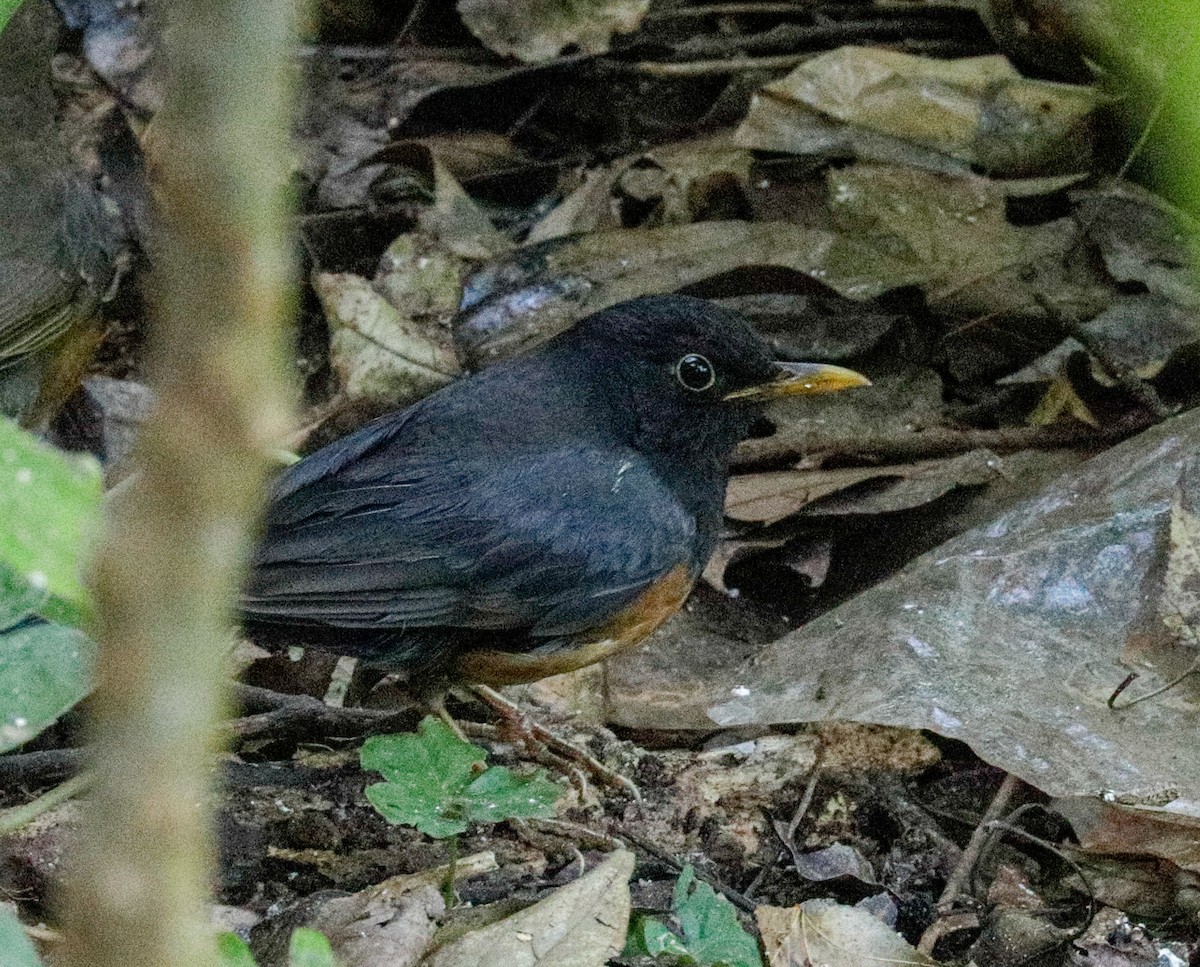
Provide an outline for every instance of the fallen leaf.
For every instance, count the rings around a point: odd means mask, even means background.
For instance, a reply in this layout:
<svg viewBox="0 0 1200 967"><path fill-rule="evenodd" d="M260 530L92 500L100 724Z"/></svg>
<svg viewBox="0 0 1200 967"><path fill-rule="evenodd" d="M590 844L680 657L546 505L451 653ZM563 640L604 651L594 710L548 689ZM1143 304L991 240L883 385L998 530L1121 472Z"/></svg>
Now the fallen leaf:
<svg viewBox="0 0 1200 967"><path fill-rule="evenodd" d="M1142 283L1150 293L1161 296L1180 306L1195 309L1200 308L1200 287L1197 283L1194 247L1200 228L1194 220L1159 197L1132 182L1113 180L1093 189L1081 189L1071 192L1071 199L1079 206L1079 218L1089 237L1099 246L1107 269L1115 280L1122 283Z"/></svg>
<svg viewBox="0 0 1200 967"><path fill-rule="evenodd" d="M822 155L845 155L952 174L967 174L972 164L996 176L1023 177L1088 169L1093 136L1089 125L1106 98L1093 88L1021 78L1007 58L998 55L944 60L911 55L891 50L849 46L812 58L781 79L767 84L753 98L747 116L735 134L736 143L759 150Z"/></svg>
<svg viewBox="0 0 1200 967"><path fill-rule="evenodd" d="M716 221L658 229L625 229L557 239L522 248L487 265L466 281L462 311L454 323L456 345L467 364L476 368L518 354L564 330L580 318L621 301L641 295L669 291L748 265L774 266L805 274L852 299L868 299L891 289L921 281L920 272L851 237L781 222Z"/></svg>
<svg viewBox="0 0 1200 967"><path fill-rule="evenodd" d="M1080 849L1094 855L1135 857L1140 856L1154 856L1168 861L1181 869L1200 875L1200 810L1190 812L1168 811L1159 806L1110 803L1094 798L1073 797L1054 800L1052 808L1069 820L1078 839Z"/></svg>
<svg viewBox="0 0 1200 967"><path fill-rule="evenodd" d="M793 470L733 476L730 481L725 504L726 516L738 521L771 524L793 515L805 508L815 514L863 514L895 512L927 504L958 487L983 484L1000 472L1000 459L989 451L978 450L952 458L876 467L842 468L827 470ZM857 487L868 482L874 484L867 492L856 492L826 506L820 503L822 498Z"/></svg>
<svg viewBox="0 0 1200 967"><path fill-rule="evenodd" d="M720 726L847 719L929 729L968 743L981 757L1054 795L1171 796L1178 811L1200 798L1200 760L1191 752L1190 737L1200 723L1200 708L1187 682L1150 700L1113 711L1107 701L1129 670L1131 644L1138 643L1137 656L1175 655L1169 669L1139 660L1132 667L1143 675L1121 701L1169 682L1173 671L1190 666L1195 647L1172 632L1167 620L1181 611L1164 593L1178 509L1192 506L1198 480L1194 454L1200 443L1200 413L1192 412L1151 430L1091 460L1032 498L918 558L894 576L779 640L727 677L743 683L746 695L719 701L709 712Z"/></svg>
<svg viewBox="0 0 1200 967"><path fill-rule="evenodd" d="M289 963L287 951L297 928L311 928L327 936L339 963L351 967L414 967L427 952L445 908L440 889L451 869L444 866L414 874L398 875L349 895L318 891L279 911L254 926L251 935L253 949L263 967L283 967ZM489 852L461 858L453 869L456 880L477 876L497 869L495 855Z"/></svg>
<svg viewBox="0 0 1200 967"><path fill-rule="evenodd" d="M836 843L824 848L805 852L796 848L796 844L786 838L787 824L776 822L776 828L791 850L797 874L807 880L818 882L842 878L851 878L868 885L879 886L875 872L870 862L855 848L843 843Z"/></svg>
<svg viewBox="0 0 1200 967"><path fill-rule="evenodd" d="M619 850L581 878L561 888L527 909L467 935L439 950L429 959L427 967L477 967L482 964L502 964L506 967L601 967L623 949L631 905L628 882L634 866L634 854Z"/></svg>
<svg viewBox="0 0 1200 967"><path fill-rule="evenodd" d="M618 187L628 196L654 208L646 223L651 226L688 224L695 221L734 217L749 209L748 194L752 158L748 149L732 144L727 135L719 134L660 146L648 151L625 169L618 181Z"/></svg>
<svg viewBox="0 0 1200 967"><path fill-rule="evenodd" d="M1078 242L1079 224L1068 216L1032 226L1015 226L1008 220L1006 193L998 181L970 175L953 177L912 168L861 164L827 172L828 200L835 228L878 247L920 275L928 306L948 330L941 344L954 376L964 380L1014 370L1051 347L1061 336L1061 328L1047 316L1047 301L1066 318L1087 318L1101 313L1117 294L1110 280L1087 261L1067 258Z"/></svg>
<svg viewBox="0 0 1200 967"><path fill-rule="evenodd" d="M858 302L838 296L778 292L753 294L715 300L721 305L745 316L776 353L776 358L799 359L816 362L842 363L874 351L903 317L898 313L886 311L869 303Z"/></svg>
<svg viewBox="0 0 1200 967"><path fill-rule="evenodd" d="M781 401L768 408L767 417L776 429L773 435L748 439L741 443L735 453L734 465L752 463L766 454L778 454L783 447L790 453L803 453L827 444L836 444L863 438L898 435L936 428L943 424L944 395L942 378L931 369L910 366L891 373L869 373L874 383L851 394L831 394Z"/></svg>
<svg viewBox="0 0 1200 967"><path fill-rule="evenodd" d="M870 913L862 909L841 905L831 900L814 899L792 908L761 906L755 910L755 917L761 932L769 963L774 967L810 967L819 963L823 967L863 967L866 963L878 967L910 967L914 965L934 966L935 962L912 947L898 934Z"/></svg>
<svg viewBox="0 0 1200 967"><path fill-rule="evenodd" d="M401 314L366 279L350 274L315 273L312 280L314 288L323 305L331 330L330 345L331 363L341 379L344 392L351 397L381 399L394 403L411 402L449 383L460 369L450 348L430 338L428 329Z"/></svg>
<svg viewBox="0 0 1200 967"><path fill-rule="evenodd" d="M490 220L461 186L445 165L435 160L433 164L434 186L434 204L420 212L418 219L423 231L436 240L449 252L465 259L488 259L503 253L511 247L507 240L495 229Z"/></svg>
<svg viewBox="0 0 1200 967"><path fill-rule="evenodd" d="M554 0L458 0L457 6L464 23L490 50L503 55L511 55L527 62L547 61L568 46L575 46L588 53L607 52L613 33L628 33L636 30L649 8L649 0L574 0L570 4Z"/></svg>
<svg viewBox="0 0 1200 967"><path fill-rule="evenodd" d="M572 235L617 229L621 227L613 193L617 182L633 159L627 159L579 173L579 184L557 205L534 225L527 236L527 245Z"/></svg>

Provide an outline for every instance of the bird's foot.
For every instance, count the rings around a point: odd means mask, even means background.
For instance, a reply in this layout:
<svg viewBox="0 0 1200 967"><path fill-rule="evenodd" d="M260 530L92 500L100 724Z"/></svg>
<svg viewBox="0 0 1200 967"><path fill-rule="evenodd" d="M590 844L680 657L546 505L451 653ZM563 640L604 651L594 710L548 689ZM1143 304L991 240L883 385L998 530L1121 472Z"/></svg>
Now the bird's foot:
<svg viewBox="0 0 1200 967"><path fill-rule="evenodd" d="M540 758L570 775L583 792L586 788L584 773L589 774L602 785L625 792L637 802L641 800L640 790L632 780L602 763L582 748L558 736L526 714L518 705L488 686L472 684L471 691L498 715L506 732L523 743L532 756Z"/></svg>

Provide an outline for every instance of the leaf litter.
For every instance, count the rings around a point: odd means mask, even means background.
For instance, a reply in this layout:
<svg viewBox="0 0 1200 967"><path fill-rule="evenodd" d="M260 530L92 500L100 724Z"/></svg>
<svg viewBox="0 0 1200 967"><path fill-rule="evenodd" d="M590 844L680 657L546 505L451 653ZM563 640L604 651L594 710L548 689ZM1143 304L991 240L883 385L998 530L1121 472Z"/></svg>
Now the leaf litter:
<svg viewBox="0 0 1200 967"><path fill-rule="evenodd" d="M1051 936L1060 964L1074 951L1133 965L1196 952L1172 924L1194 910L1196 776L1189 743L1195 710L1193 424L1188 415L1110 450L1148 425L1133 386L1182 411L1197 402L1192 225L1176 206L1114 172L1106 135L1119 70L1102 93L1070 42L1031 21L1022 31L1068 55L1039 73L996 4L984 16L916 2L900 17L884 3L780 9L780 5L510 4L463 0L460 13L423 4L321 16L307 52L298 169L311 300L300 332L308 418L329 434L547 338L589 312L636 294L681 290L720 299L748 314L782 355L862 367L877 383L870 392L774 410L737 456L727 540L685 611L632 656L523 691L640 782L646 813L578 792L533 817L493 825L455 819L464 852L497 854L458 882L459 898L487 912L454 930L431 884L391 880L448 863L447 845L375 815L351 749L314 750L290 735L244 742L227 766L221 899L262 915L337 887L354 895L345 911L314 916L345 963L463 963L526 957L537 963L620 963L633 878L635 922L667 924L684 866L696 872L691 897L739 897L739 930L757 930L771 963L924 963L916 945L935 925L937 961L997 967ZM53 894L62 836L53 822L0 842L0 886ZM1022 802L1056 818L1025 826L1019 812L996 820L959 906L938 902L1002 778L1001 768L1022 777ZM55 665L58 644L23 649L14 667L46 684L46 713L15 742L50 724L86 690L86 664ZM284 962L287 918L267 918L259 962ZM104 355L120 377L141 374L136 341ZM117 302L113 333L137 332L137 308ZM500 734L487 743L505 769L517 758ZM1091 929L1076 929L1091 900L1103 904ZM23 785L3 780L6 803L23 802ZM1081 3L1068 15L1084 22L1104 5ZM397 772L408 799L418 777Z"/></svg>

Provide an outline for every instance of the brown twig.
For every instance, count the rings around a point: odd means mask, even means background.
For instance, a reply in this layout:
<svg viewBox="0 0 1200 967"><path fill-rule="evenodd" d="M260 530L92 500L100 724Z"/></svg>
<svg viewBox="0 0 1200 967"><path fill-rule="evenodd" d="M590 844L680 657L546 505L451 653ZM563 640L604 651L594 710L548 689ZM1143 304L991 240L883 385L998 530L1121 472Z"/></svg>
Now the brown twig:
<svg viewBox="0 0 1200 967"><path fill-rule="evenodd" d="M677 872L681 872L686 865L666 850L632 832L625 825L618 825L614 828L618 836L634 847L652 856L666 864ZM748 914L753 914L756 905L742 894L726 886L719 881L695 871L696 878L705 882L731 902L734 906Z"/></svg>
<svg viewBox="0 0 1200 967"><path fill-rule="evenodd" d="M815 761L799 803L790 820L787 829L788 841L785 845L790 849L797 831L812 805L816 789L822 774L822 751L819 747Z"/></svg>
<svg viewBox="0 0 1200 967"><path fill-rule="evenodd" d="M38 751L0 756L0 785L9 790L21 785L35 787L60 782L75 774L82 768L87 752L81 748L69 748Z"/></svg>
<svg viewBox="0 0 1200 967"><path fill-rule="evenodd" d="M812 58L817 55L812 52L764 57L739 57L676 62L643 61L628 63L610 60L611 65L620 70L656 77L677 78L724 75L749 71L790 69Z"/></svg>
<svg viewBox="0 0 1200 967"><path fill-rule="evenodd" d="M1028 803L1017 808L1003 820L996 819L988 823L989 837L982 852L987 853L993 844L999 842L1005 834L1014 836L1048 851L1068 865L1079 879L1088 896L1088 913L1081 923L1069 930L1072 938L1080 935L1088 928L1095 916L1097 909L1097 899L1095 889L1081 865L1071 856L1053 843L1034 835L1015 825L1017 819L1034 810L1048 811L1039 803Z"/></svg>
<svg viewBox="0 0 1200 967"><path fill-rule="evenodd" d="M949 910L962 892L974 870L989 833L989 824L998 819L1007 810L1009 802L1016 791L1020 781L1013 773L1007 773L973 833L949 878L937 903L938 909Z"/></svg>
<svg viewBox="0 0 1200 967"><path fill-rule="evenodd" d="M678 56L689 58L718 58L734 56L758 56L783 55L819 51L848 44L951 37L956 26L944 20L920 17L876 18L805 25L797 24L782 24L758 33L729 36L699 36L676 46Z"/></svg>
<svg viewBox="0 0 1200 967"><path fill-rule="evenodd" d="M939 927L939 921L946 919L951 914L953 906L969 880L991 832L991 824L1005 812L1019 782L1016 776L1008 772L976 828L953 870L938 901L939 918L923 934L916 949L929 956L938 940L947 932L945 926Z"/></svg>
<svg viewBox="0 0 1200 967"><path fill-rule="evenodd" d="M770 437L747 440L739 446L732 460L733 468L746 471L803 459L818 462L835 458L867 463L896 463L957 455L978 449L988 449L1000 454L1032 449L1067 449L1111 446L1149 427L1153 421L1131 417L1099 430L1084 425L1019 427L996 430L952 430L940 429L901 434L851 437L823 437L801 431L781 432Z"/></svg>
<svg viewBox="0 0 1200 967"><path fill-rule="evenodd" d="M411 712L357 708L340 708L331 706L312 696L286 696L286 700L270 710L242 717L227 723L225 730L231 741L245 742L252 739L273 738L284 738L295 741L307 741L334 736L347 738L388 732L411 726Z"/></svg>
<svg viewBox="0 0 1200 967"><path fill-rule="evenodd" d="M1142 379L1131 369L1109 352L1108 348L1088 330L1082 321L1066 317L1057 306L1041 293L1034 293L1034 299L1052 321L1066 333L1076 339L1100 366L1126 393L1136 403L1149 415L1159 422L1171 416L1171 411L1163 402L1152 385Z"/></svg>
<svg viewBox="0 0 1200 967"><path fill-rule="evenodd" d="M804 0L804 2L769 2L719 3L683 7L675 9L652 12L645 18L646 22L711 16L748 15L809 15L816 0Z"/></svg>

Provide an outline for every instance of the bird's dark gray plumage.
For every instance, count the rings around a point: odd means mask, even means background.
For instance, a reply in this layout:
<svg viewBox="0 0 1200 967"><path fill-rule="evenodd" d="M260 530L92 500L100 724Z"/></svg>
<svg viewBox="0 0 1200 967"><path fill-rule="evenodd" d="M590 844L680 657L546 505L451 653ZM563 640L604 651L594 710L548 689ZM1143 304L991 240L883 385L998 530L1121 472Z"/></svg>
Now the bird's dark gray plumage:
<svg viewBox="0 0 1200 967"><path fill-rule="evenodd" d="M400 414L385 417L307 458L282 475L273 495L242 603L245 622L255 634L317 644L393 666L442 668L463 651L484 647L509 652L553 652L577 645L591 630L612 622L667 574L684 573L689 587L713 550L720 530L729 455L758 411L724 401L727 393L769 381L777 374L764 343L742 319L701 300L673 296L638 299L600 312L534 351L446 387ZM681 385L673 367L689 352L711 359L717 379L710 391L698 392Z"/></svg>

